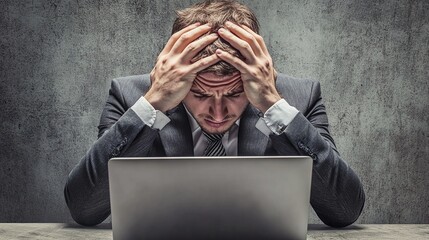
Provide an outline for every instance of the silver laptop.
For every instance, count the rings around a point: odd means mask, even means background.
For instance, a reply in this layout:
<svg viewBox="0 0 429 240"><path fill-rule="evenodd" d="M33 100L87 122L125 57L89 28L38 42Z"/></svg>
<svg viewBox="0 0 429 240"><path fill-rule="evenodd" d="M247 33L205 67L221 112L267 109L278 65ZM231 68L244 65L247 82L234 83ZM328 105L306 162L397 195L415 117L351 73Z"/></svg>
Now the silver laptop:
<svg viewBox="0 0 429 240"><path fill-rule="evenodd" d="M265 239L306 239L311 182L312 162L311 157L200 157L146 158L113 158L108 162L113 235L114 240L142 239L147 240L170 239Z"/></svg>

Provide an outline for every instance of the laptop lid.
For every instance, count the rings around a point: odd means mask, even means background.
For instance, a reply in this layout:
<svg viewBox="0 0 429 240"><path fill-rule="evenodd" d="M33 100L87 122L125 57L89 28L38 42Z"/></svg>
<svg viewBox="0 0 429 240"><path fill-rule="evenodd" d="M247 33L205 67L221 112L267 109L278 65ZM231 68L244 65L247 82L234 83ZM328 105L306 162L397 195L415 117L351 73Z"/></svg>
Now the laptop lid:
<svg viewBox="0 0 429 240"><path fill-rule="evenodd" d="M114 239L233 239L306 239L311 182L312 162L311 157L265 157L174 157L152 158L113 158L108 162L113 235Z"/></svg>

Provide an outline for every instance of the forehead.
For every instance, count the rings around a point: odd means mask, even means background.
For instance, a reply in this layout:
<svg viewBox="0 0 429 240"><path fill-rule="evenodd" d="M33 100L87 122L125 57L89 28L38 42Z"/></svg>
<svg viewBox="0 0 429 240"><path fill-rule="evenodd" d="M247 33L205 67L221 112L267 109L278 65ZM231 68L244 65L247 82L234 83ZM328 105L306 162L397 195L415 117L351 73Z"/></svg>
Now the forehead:
<svg viewBox="0 0 429 240"><path fill-rule="evenodd" d="M217 90L215 91L220 91L224 90L227 91L238 88L242 86L241 76L240 72L236 72L230 75L217 75L211 72L202 73L197 75L192 87L193 90L201 90L207 92Z"/></svg>

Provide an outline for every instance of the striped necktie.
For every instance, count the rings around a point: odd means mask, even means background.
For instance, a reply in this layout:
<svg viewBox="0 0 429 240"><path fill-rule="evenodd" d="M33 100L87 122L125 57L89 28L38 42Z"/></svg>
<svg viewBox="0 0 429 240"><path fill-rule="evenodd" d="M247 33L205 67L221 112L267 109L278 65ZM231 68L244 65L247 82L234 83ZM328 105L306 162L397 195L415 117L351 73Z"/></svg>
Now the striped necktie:
<svg viewBox="0 0 429 240"><path fill-rule="evenodd" d="M208 145L204 152L204 155L207 156L226 156L226 152L224 147L222 144L222 138L224 134L211 134L204 132L203 133L204 135L208 141Z"/></svg>

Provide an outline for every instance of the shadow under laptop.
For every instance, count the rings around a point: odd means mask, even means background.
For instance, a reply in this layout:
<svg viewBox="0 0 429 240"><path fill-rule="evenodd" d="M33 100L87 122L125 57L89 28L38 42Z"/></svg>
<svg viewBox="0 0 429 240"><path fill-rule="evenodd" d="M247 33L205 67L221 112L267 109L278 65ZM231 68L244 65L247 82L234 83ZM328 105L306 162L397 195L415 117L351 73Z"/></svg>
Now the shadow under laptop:
<svg viewBox="0 0 429 240"><path fill-rule="evenodd" d="M309 224L308 227L308 231L333 231L337 232L355 230L362 230L366 228L362 226L351 225L343 228L336 228L332 227L322 224Z"/></svg>
<svg viewBox="0 0 429 240"><path fill-rule="evenodd" d="M110 223L102 223L98 225L92 226L85 226L75 223L65 223L63 227L63 228L74 229L95 229L108 230L112 230L112 224Z"/></svg>
<svg viewBox="0 0 429 240"><path fill-rule="evenodd" d="M308 231L333 231L337 232L340 231L357 230L361 230L366 229L364 228L366 227L353 225L342 228L335 228L322 224L309 224L308 227ZM102 223L98 225L94 226L88 226L90 227L79 225L81 224L73 223L65 223L63 228L78 229L83 229L81 228L90 229L101 229L112 230L112 224L110 223Z"/></svg>

